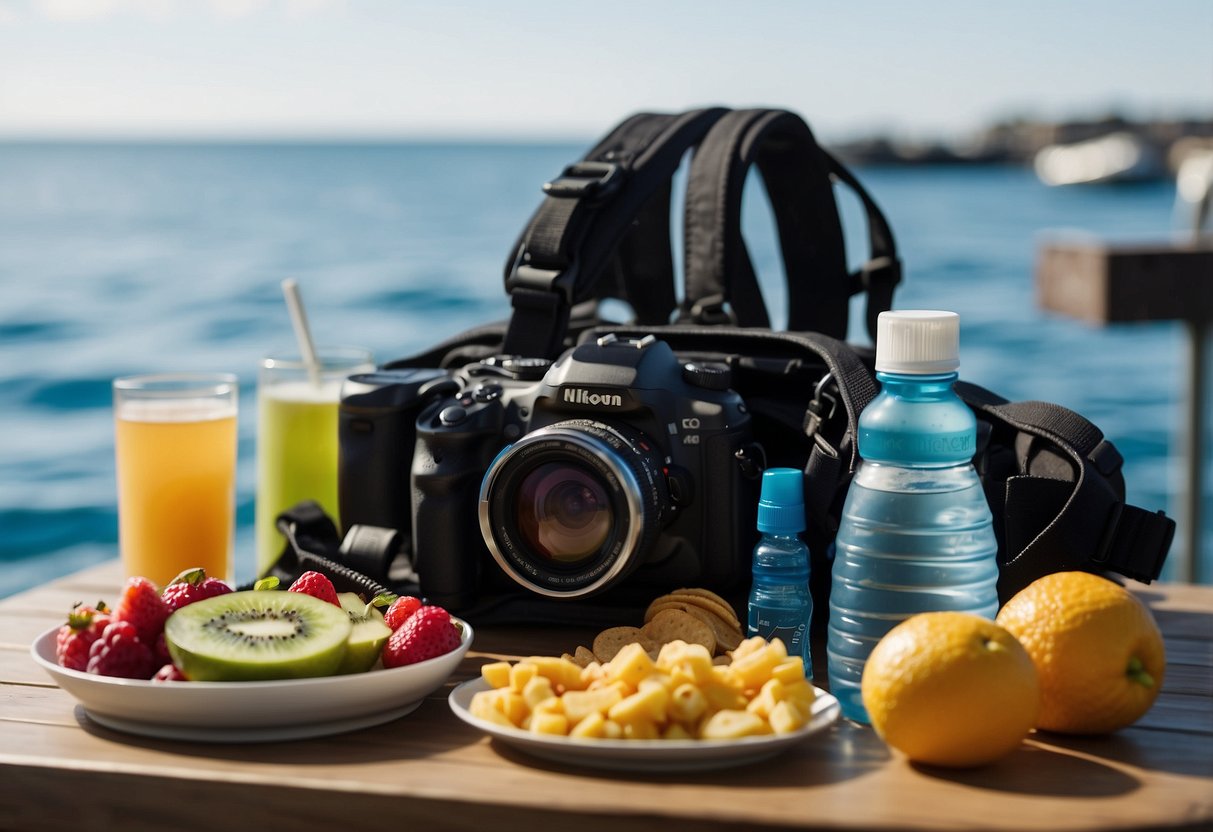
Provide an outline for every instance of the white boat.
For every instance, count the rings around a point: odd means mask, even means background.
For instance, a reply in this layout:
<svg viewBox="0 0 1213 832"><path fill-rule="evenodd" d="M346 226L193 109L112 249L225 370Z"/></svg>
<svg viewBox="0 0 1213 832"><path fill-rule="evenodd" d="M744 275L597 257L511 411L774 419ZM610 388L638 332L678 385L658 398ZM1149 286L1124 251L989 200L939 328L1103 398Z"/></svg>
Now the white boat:
<svg viewBox="0 0 1213 832"><path fill-rule="evenodd" d="M1039 150L1034 159L1034 167L1038 176L1044 183L1052 186L1082 184L1096 184L1154 179L1165 175L1166 170L1162 156L1154 146L1139 136L1129 132L1116 132L1098 138L1066 145L1052 145Z"/></svg>

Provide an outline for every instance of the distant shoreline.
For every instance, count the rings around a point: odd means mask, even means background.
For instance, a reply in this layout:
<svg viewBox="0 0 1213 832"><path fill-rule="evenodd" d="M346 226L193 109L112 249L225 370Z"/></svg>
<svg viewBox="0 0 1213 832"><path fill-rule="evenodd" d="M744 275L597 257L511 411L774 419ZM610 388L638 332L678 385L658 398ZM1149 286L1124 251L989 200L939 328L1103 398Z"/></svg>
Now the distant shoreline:
<svg viewBox="0 0 1213 832"><path fill-rule="evenodd" d="M881 135L828 144L845 161L858 165L904 165L1031 164L1037 153L1050 146L1071 144L1095 139L1117 133L1128 133L1140 140L1166 162L1166 168L1174 172L1189 147L1197 145L1213 147L1213 119L1132 120L1114 114L1100 119L1064 121L1017 119L1000 122L959 140L908 141Z"/></svg>

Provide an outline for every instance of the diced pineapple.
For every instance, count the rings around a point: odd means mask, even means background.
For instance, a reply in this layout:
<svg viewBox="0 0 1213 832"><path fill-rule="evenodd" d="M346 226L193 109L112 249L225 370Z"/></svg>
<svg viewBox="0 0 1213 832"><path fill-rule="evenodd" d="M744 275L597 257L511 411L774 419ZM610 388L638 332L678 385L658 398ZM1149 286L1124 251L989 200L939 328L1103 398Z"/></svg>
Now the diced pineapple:
<svg viewBox="0 0 1213 832"><path fill-rule="evenodd" d="M481 676L490 687L495 688L502 688L509 685L510 679L511 666L509 662L502 661L483 665L480 670Z"/></svg>
<svg viewBox="0 0 1213 832"><path fill-rule="evenodd" d="M622 700L623 696L618 687L614 686L608 686L585 691L568 691L561 697L564 703L564 710L571 723L576 724L592 713L604 714L614 705Z"/></svg>
<svg viewBox="0 0 1213 832"><path fill-rule="evenodd" d="M535 676L527 682L522 692L523 697L529 707L534 709L542 702L555 696L550 680L541 676Z"/></svg>
<svg viewBox="0 0 1213 832"><path fill-rule="evenodd" d="M776 734L791 733L803 727L807 723L806 715L797 705L789 700L777 702L768 717L768 723Z"/></svg>
<svg viewBox="0 0 1213 832"><path fill-rule="evenodd" d="M574 725L569 733L570 737L585 738L602 738L605 734L606 718L600 713L595 711L588 714Z"/></svg>
<svg viewBox="0 0 1213 832"><path fill-rule="evenodd" d="M769 734L771 729L764 720L754 714L738 710L721 710L712 715L701 725L699 734L702 739L733 739L750 736Z"/></svg>
<svg viewBox="0 0 1213 832"><path fill-rule="evenodd" d="M531 733L554 735L567 735L569 730L569 721L564 715L551 713L533 712L531 718L529 729Z"/></svg>
<svg viewBox="0 0 1213 832"><path fill-rule="evenodd" d="M656 667L653 661L641 645L636 642L623 647L609 663L608 676L613 679L618 679L624 681L634 687L638 685L640 681L655 672Z"/></svg>
<svg viewBox="0 0 1213 832"><path fill-rule="evenodd" d="M765 719L769 717L777 704L786 698L785 686L776 678L770 678L762 687L758 695L753 698L746 707L747 711Z"/></svg>
<svg viewBox="0 0 1213 832"><path fill-rule="evenodd" d="M537 675L538 669L534 663L527 661L517 662L510 670L509 675L509 688L520 695L528 682Z"/></svg>

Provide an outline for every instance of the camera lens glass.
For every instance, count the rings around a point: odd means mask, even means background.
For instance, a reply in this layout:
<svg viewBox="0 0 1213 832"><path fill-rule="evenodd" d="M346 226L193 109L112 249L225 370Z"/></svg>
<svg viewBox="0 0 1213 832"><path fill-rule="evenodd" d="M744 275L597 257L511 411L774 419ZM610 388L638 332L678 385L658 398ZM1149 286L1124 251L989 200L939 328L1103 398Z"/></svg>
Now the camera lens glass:
<svg viewBox="0 0 1213 832"><path fill-rule="evenodd" d="M614 515L606 489L596 477L580 466L558 462L547 462L538 466L523 476L517 491L516 505L518 528L524 542L534 554L560 564L575 564L596 553L607 539L614 524Z"/></svg>
<svg viewBox="0 0 1213 832"><path fill-rule="evenodd" d="M576 597L604 590L631 572L641 561L659 530L668 499L659 453L643 435L631 428L587 420L571 420L534 430L501 452L488 468L481 485L479 515L482 535L495 561L512 580L537 593L557 597Z"/></svg>

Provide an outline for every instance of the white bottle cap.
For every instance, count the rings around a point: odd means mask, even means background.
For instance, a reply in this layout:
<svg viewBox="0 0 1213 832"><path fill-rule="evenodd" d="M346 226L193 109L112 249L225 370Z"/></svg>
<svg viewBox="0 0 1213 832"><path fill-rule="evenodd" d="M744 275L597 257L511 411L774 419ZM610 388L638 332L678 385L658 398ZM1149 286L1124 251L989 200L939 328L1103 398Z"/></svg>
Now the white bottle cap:
<svg viewBox="0 0 1213 832"><path fill-rule="evenodd" d="M955 372L959 366L959 315L955 312L927 310L882 311L878 317L875 365L876 371L912 374L941 374Z"/></svg>

